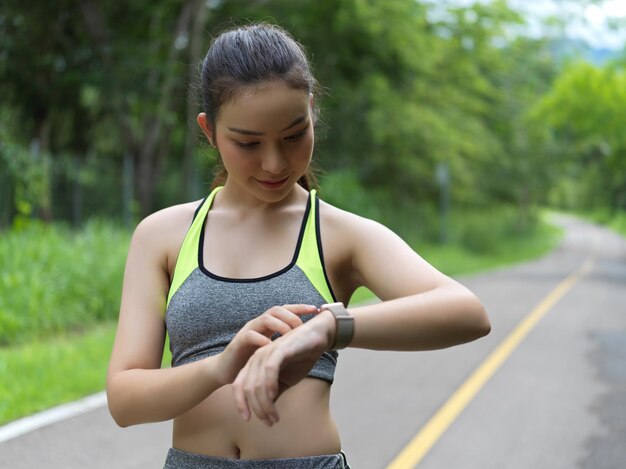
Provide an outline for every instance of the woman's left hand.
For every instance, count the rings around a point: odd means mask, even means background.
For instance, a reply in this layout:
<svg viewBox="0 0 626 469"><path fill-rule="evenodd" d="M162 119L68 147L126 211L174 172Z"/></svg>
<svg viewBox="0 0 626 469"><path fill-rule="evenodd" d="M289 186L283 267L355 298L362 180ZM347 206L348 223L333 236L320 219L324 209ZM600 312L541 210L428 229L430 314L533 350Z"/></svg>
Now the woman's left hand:
<svg viewBox="0 0 626 469"><path fill-rule="evenodd" d="M252 412L269 427L280 420L275 402L282 393L305 378L322 353L330 348L335 332L335 319L331 312L325 311L308 321L303 325L290 331L269 344L257 349L239 373L233 384L234 396L237 407L244 420L249 420Z"/></svg>

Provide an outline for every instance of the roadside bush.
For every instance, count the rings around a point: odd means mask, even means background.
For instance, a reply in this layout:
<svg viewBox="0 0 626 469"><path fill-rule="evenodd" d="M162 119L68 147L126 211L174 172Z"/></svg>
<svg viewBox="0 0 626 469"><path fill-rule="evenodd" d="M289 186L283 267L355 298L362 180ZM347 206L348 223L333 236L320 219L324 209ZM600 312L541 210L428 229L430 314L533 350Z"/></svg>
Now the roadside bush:
<svg viewBox="0 0 626 469"><path fill-rule="evenodd" d="M362 187L355 174L345 170L341 171L337 170L322 177L320 193L321 198L338 207L354 213L377 221L392 229L409 243L418 240L437 241L439 236L439 222L437 210L430 204L417 201L409 197L400 200L390 195L384 188Z"/></svg>
<svg viewBox="0 0 626 469"><path fill-rule="evenodd" d="M408 198L397 200L388 194L375 188L362 189L355 175L346 171L337 171L322 178L321 197L333 204L363 216L377 220L392 229L406 240L409 244L440 243L442 236L441 215L437 206ZM527 216L523 219L517 206L510 204L495 205L478 208L458 208L453 200L445 231L447 243L464 248L477 254L488 254L498 250L503 241L507 241L532 234L538 225L538 209L531 209Z"/></svg>
<svg viewBox="0 0 626 469"><path fill-rule="evenodd" d="M586 211L580 212L580 215L601 224L605 225L623 235L626 236L626 211L612 210L608 208L604 208L602 209L596 209L592 211Z"/></svg>
<svg viewBox="0 0 626 469"><path fill-rule="evenodd" d="M0 340L0 345L14 344L69 330L82 330L102 321L117 318L125 258L130 238L128 231L109 222L94 220L77 232L63 225L49 225L30 223L23 228L0 233Z"/></svg>
<svg viewBox="0 0 626 469"><path fill-rule="evenodd" d="M504 240L522 237L531 234L538 224L538 216L536 211L531 212L526 221L522 222L518 208L512 205L500 205L482 210L475 209L462 212L457 212L452 215L451 227L451 234L453 241L477 253L490 253L498 249L498 245Z"/></svg>

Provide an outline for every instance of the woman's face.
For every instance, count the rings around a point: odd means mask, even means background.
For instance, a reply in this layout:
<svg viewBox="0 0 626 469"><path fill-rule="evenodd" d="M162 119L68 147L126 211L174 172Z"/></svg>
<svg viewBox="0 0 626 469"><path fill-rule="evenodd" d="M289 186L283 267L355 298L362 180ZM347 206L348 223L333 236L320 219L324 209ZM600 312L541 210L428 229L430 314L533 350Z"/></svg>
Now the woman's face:
<svg viewBox="0 0 626 469"><path fill-rule="evenodd" d="M282 81L274 81L252 87L221 106L216 118L213 141L218 147L225 167L228 173L225 187L243 190L263 202L275 202L283 199L305 173L311 161L314 139L311 105L312 101L308 92L291 88Z"/></svg>

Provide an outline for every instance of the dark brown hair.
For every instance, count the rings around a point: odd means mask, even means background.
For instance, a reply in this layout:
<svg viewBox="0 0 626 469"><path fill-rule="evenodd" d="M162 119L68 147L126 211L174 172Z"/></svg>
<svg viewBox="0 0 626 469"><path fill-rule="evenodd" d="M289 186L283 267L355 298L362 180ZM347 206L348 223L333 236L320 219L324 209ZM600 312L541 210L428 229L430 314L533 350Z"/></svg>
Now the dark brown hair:
<svg viewBox="0 0 626 469"><path fill-rule="evenodd" d="M303 48L288 32L277 26L265 23L261 23L236 28L224 32L214 39L203 62L201 74L202 96L202 106L210 125L214 128L219 107L249 86L272 80L281 80L294 89L302 89L317 96L319 87L311 72L311 68ZM308 191L317 184L311 167L297 182ZM212 187L223 184L228 174L219 158ZM314 109L313 121L317 120L318 110Z"/></svg>

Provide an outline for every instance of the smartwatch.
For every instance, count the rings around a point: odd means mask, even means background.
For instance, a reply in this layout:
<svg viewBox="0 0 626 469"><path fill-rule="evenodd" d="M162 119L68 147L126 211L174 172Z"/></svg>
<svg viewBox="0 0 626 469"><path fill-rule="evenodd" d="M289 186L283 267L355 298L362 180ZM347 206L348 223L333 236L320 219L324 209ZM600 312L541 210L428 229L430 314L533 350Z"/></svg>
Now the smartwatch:
<svg viewBox="0 0 626 469"><path fill-rule="evenodd" d="M330 348L330 350L337 350L345 348L351 343L354 333L354 318L347 310L341 302L336 302L338 303L325 304L320 307L320 312L327 310L331 312L335 316L336 330L335 338L334 342Z"/></svg>

